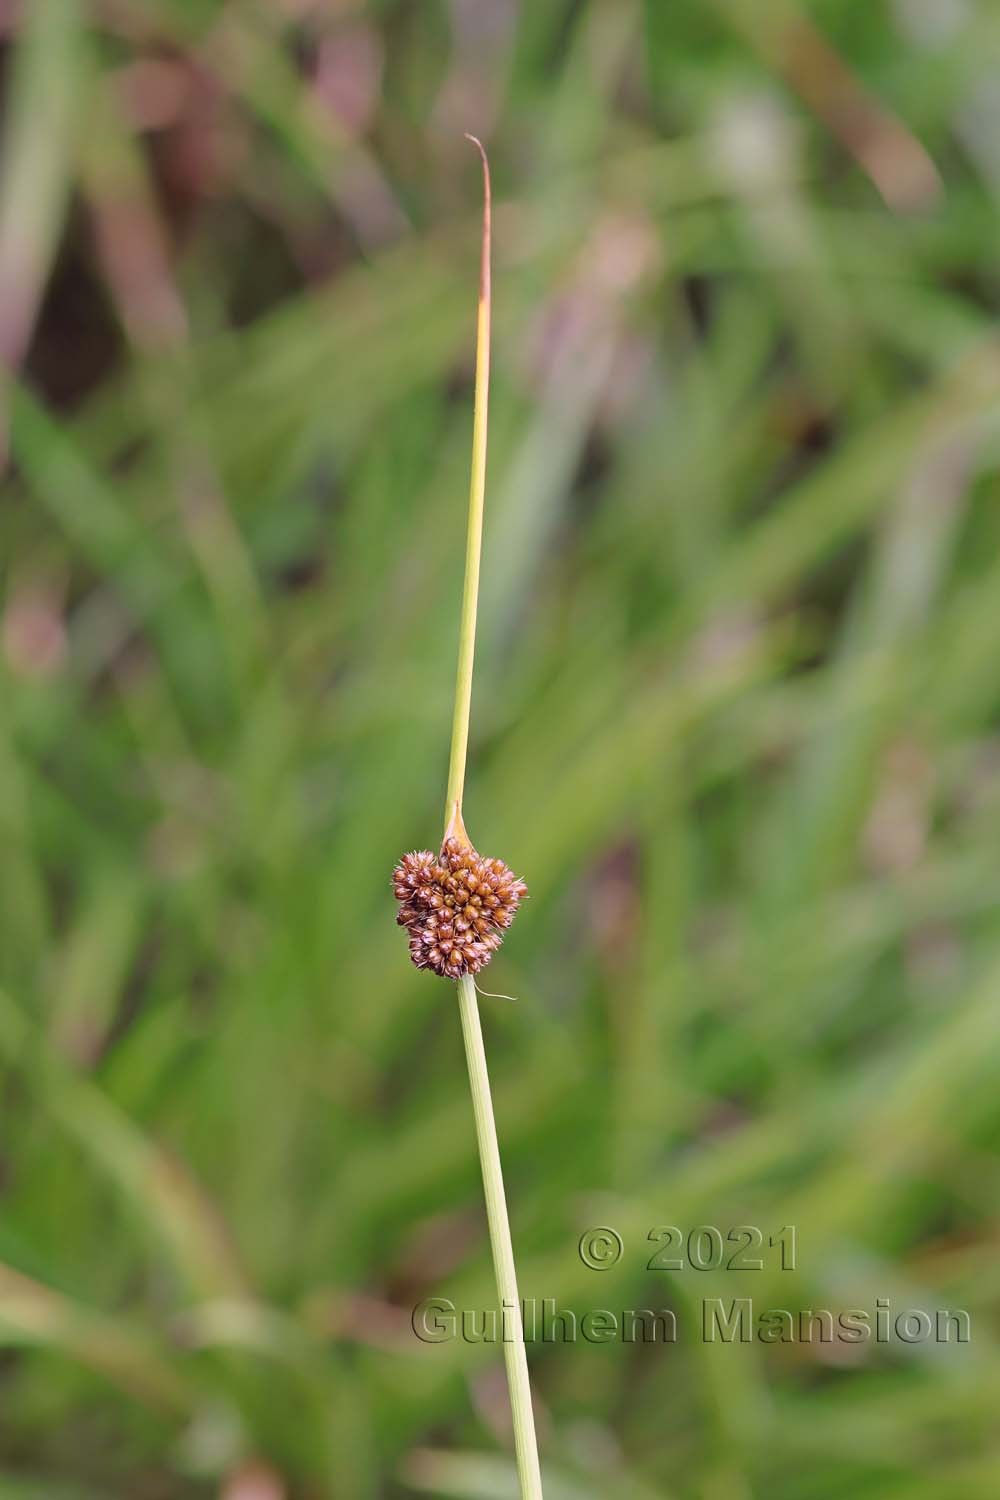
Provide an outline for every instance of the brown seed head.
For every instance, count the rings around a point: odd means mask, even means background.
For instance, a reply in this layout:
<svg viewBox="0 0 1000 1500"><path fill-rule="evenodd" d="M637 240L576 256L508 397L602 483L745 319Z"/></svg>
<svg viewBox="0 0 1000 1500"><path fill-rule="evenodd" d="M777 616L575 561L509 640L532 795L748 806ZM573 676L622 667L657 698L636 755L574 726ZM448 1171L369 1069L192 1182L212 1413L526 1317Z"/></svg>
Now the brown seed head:
<svg viewBox="0 0 1000 1500"><path fill-rule="evenodd" d="M401 907L396 921L408 930L410 956L417 969L429 968L441 976L455 979L478 972L491 960L527 889L502 860L482 858L475 850L453 838L446 839L438 857L426 850L405 854L393 874L393 891Z"/></svg>

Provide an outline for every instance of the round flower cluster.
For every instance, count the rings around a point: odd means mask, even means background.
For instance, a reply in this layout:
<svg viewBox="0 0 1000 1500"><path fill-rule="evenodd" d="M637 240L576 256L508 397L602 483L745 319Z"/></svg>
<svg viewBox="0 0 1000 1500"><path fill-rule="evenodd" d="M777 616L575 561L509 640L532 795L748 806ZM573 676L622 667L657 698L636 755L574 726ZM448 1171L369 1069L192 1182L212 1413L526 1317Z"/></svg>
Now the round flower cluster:
<svg viewBox="0 0 1000 1500"><path fill-rule="evenodd" d="M527 889L502 860L483 858L472 848L451 837L444 842L439 857L426 850L405 854L393 874L394 894L401 907L396 921L408 930L410 956L415 966L454 979L481 971L502 942L502 932L508 928Z"/></svg>

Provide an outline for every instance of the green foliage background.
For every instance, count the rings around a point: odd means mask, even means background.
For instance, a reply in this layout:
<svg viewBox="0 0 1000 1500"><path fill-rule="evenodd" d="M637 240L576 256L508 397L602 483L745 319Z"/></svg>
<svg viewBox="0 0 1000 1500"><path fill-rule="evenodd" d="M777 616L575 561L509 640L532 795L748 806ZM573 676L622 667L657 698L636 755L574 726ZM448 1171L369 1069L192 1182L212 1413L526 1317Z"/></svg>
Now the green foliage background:
<svg viewBox="0 0 1000 1500"><path fill-rule="evenodd" d="M478 164L461 131L488 139L495 180L495 352L484 585L466 821L477 844L525 875L532 895L485 986L519 998L482 1001L523 1291L576 1309L672 1306L681 1327L675 1346L551 1344L532 1357L550 1499L991 1500L1000 1490L998 1307L1000 632L997 58L1000 12L989 0L798 6L792 0L428 5L312 0L33 0L6 10L0 300L7 468L0 524L4 587L0 714L0 1055L0 1467L1 1500L515 1496L497 1346L418 1343L408 1318L421 1296L492 1306L492 1279L453 992L408 967L387 880L397 854L439 837L462 566L479 212ZM702 1298L743 1296L763 1307L967 1308L971 1345L704 1344ZM647 1271L654 1225L798 1227L798 1271ZM602 1275L577 1258L580 1232L604 1223L623 1236L622 1263Z"/></svg>

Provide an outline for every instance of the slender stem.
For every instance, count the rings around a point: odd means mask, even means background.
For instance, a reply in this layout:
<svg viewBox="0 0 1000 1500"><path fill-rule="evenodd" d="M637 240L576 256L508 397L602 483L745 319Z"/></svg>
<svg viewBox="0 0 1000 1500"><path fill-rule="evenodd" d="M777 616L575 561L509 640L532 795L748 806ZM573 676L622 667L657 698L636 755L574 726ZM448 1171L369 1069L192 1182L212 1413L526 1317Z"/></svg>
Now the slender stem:
<svg viewBox="0 0 1000 1500"><path fill-rule="evenodd" d="M459 1005L472 1098L495 1274L500 1303L503 1346L512 1413L516 1457L522 1500L543 1500L520 1302L493 1108L475 987L470 975L458 980Z"/></svg>
<svg viewBox="0 0 1000 1500"><path fill-rule="evenodd" d="M469 730L479 585L485 487L490 351L491 301L490 255L491 251L491 193L488 161L482 144L474 137L468 136L480 152L484 177L484 203L477 329L473 432L465 575L461 612L460 636L445 818L446 831L468 842L462 821L462 810Z"/></svg>
<svg viewBox="0 0 1000 1500"><path fill-rule="evenodd" d="M519 1294L494 1115L475 985L471 975L458 980L459 1008L471 1091L495 1277L501 1305L503 1345L512 1416L516 1457L522 1500L543 1500ZM484 178L484 207L480 285L478 311L472 461L465 574L444 833L470 844L462 816L470 715L485 492L491 298L490 278L491 206L489 167L481 142L470 136L481 155Z"/></svg>

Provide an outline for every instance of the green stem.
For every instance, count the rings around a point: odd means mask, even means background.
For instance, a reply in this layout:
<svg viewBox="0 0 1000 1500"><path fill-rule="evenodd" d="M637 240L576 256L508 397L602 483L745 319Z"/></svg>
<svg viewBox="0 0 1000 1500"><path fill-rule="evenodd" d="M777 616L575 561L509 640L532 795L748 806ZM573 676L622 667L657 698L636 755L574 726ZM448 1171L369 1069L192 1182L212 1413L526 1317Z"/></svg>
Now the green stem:
<svg viewBox="0 0 1000 1500"><path fill-rule="evenodd" d="M522 1500L543 1500L519 1293L475 983L468 974L458 981L458 996L496 1283L501 1305L503 1345L512 1416L516 1457ZM491 201L488 161L481 143L470 135L482 158L484 181L484 208L477 338L472 459L465 574L445 820L445 837L454 836L469 845L462 814L471 702L485 488L491 299L490 277Z"/></svg>
<svg viewBox="0 0 1000 1500"><path fill-rule="evenodd" d="M495 1276L500 1299L503 1346L512 1415L516 1457L522 1500L542 1500L542 1489L520 1302L496 1128L475 986L470 975L458 980L459 1005L472 1098Z"/></svg>

